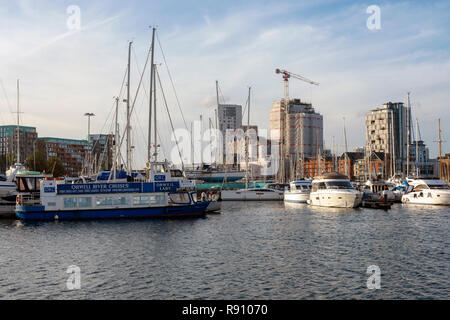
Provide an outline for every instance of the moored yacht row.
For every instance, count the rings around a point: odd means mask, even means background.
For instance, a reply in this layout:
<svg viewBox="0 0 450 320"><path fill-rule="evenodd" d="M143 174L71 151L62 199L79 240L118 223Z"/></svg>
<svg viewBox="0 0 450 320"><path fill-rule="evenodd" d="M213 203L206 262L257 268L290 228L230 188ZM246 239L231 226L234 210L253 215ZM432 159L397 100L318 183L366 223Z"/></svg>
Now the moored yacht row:
<svg viewBox="0 0 450 320"><path fill-rule="evenodd" d="M222 190L221 195L222 200L227 201L280 200L296 203L307 203L313 206L351 208L362 206L373 208L390 208L392 203L397 202L416 204L450 205L450 188L444 181L435 179L409 179L398 186L391 182L382 180L369 180L358 187L354 186L345 175L338 173L326 173L316 177L312 181L303 179L290 182L284 192L270 184L263 188L252 188L236 190Z"/></svg>

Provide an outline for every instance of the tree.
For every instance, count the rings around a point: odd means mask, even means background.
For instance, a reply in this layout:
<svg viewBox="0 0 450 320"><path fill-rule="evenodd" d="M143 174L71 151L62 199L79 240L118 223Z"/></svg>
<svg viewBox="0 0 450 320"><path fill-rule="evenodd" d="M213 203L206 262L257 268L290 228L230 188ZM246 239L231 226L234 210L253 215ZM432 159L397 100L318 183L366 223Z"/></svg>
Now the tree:
<svg viewBox="0 0 450 320"><path fill-rule="evenodd" d="M48 164L42 152L38 150L36 150L30 157L26 159L25 164L26 167L31 170L42 172L46 171L48 167Z"/></svg>
<svg viewBox="0 0 450 320"><path fill-rule="evenodd" d="M60 177L65 175L65 170L61 160L57 157L55 156L53 156L49 158L47 162L47 171L48 173L52 173L54 177Z"/></svg>
<svg viewBox="0 0 450 320"><path fill-rule="evenodd" d="M7 154L2 154L0 158L0 171L3 172L4 172L9 169L10 166L16 163L16 158L15 154L11 153Z"/></svg>

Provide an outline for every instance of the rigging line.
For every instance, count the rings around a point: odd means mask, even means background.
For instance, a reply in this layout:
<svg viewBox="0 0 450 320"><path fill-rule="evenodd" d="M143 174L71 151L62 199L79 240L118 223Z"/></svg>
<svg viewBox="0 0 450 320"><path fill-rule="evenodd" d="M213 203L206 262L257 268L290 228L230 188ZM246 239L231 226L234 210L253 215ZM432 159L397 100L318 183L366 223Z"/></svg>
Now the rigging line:
<svg viewBox="0 0 450 320"><path fill-rule="evenodd" d="M126 66L123 78L121 87L119 92L119 96L118 94L119 99L122 98L123 90L123 89L125 86L126 79L127 73L127 66Z"/></svg>
<svg viewBox="0 0 450 320"><path fill-rule="evenodd" d="M135 120L136 118L136 122L141 134L142 134L143 139L145 148L146 150L148 146L148 142L146 142L146 137L143 132L142 127L139 121L139 117L135 114L133 114L134 118ZM142 101L142 105L144 102L145 101ZM136 141L137 143L137 138Z"/></svg>
<svg viewBox="0 0 450 320"><path fill-rule="evenodd" d="M148 53L146 61L144 65L144 68L141 74L140 80L138 86L136 90L136 92L130 112L130 118L133 113L135 105L140 88L142 84L143 79L148 62L151 52L151 47ZM125 128L122 137L120 141L119 148L122 146L126 133L125 135L127 128ZM117 156L116 159L114 160L117 160Z"/></svg>
<svg viewBox="0 0 450 320"><path fill-rule="evenodd" d="M166 108L167 114L169 118L170 124L172 129L172 133L174 134L176 144L179 155L183 170L184 172L184 164L178 142L178 139L176 139L175 132L172 120L168 107L166 99L162 86L161 81L158 70L156 70L156 73L158 80L161 92L163 98L164 104Z"/></svg>
<svg viewBox="0 0 450 320"><path fill-rule="evenodd" d="M167 154L164 147L164 144L160 144L160 149L161 147L163 155L166 159ZM137 61L136 55L134 51L134 47L132 47L133 53L135 57L135 60L138 71L140 71L140 68ZM149 95L146 88L148 87L144 85L143 87L146 98L149 98ZM159 129L157 129L157 133L159 141L163 141L159 132ZM148 142L145 142L146 141L144 137L145 147L147 148L148 146ZM140 127L141 132L142 131L142 127ZM140 126L140 123L137 124Z"/></svg>
<svg viewBox="0 0 450 320"><path fill-rule="evenodd" d="M0 79L0 83L2 87L5 98L10 112L12 118L12 115L13 111L12 111L10 103L5 89L4 84L2 79ZM13 121L14 123L14 119L13 117Z"/></svg>
<svg viewBox="0 0 450 320"><path fill-rule="evenodd" d="M178 107L180 111L186 130L188 130L189 132L185 119L180 103L177 92L175 88L174 82L166 60L165 56L159 37L157 32L156 31L156 36L159 46L161 50L162 55L168 74L176 99Z"/></svg>

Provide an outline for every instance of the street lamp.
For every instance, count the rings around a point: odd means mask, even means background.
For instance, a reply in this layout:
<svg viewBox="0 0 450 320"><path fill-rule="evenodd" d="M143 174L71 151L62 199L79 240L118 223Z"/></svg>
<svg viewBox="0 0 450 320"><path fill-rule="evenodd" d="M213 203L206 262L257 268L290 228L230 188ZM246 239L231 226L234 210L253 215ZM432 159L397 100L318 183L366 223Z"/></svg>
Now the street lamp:
<svg viewBox="0 0 450 320"><path fill-rule="evenodd" d="M90 139L90 118L96 115L93 113L86 113L83 115L88 117L88 134L87 138L88 144L88 175L92 174L91 173L90 171L91 165L90 161L91 156Z"/></svg>

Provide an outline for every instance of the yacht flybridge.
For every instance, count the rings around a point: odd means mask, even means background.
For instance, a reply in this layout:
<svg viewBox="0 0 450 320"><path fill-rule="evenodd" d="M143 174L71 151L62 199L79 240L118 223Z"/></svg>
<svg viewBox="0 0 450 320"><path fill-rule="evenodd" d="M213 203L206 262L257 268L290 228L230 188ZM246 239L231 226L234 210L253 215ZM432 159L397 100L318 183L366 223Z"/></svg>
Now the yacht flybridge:
<svg viewBox="0 0 450 320"><path fill-rule="evenodd" d="M337 173L328 173L315 177L312 183L312 188L308 202L311 205L316 206L329 207L352 208L359 207L362 201L362 193L354 188L347 177L347 176Z"/></svg>
<svg viewBox="0 0 450 320"><path fill-rule="evenodd" d="M446 182L441 180L425 179L415 179L407 182L413 187L412 192L407 193L403 195L402 200L403 203L420 204L443 205L450 205L450 191L449 187Z"/></svg>

